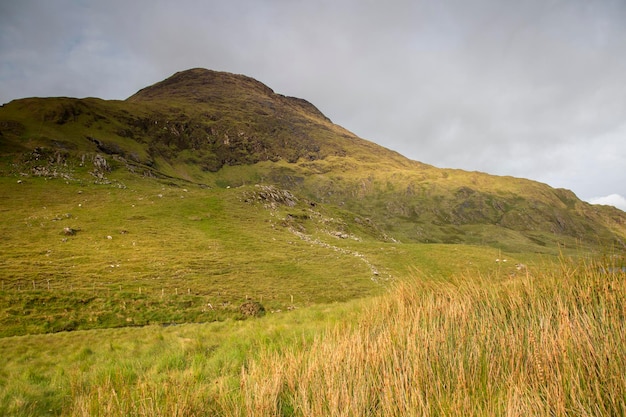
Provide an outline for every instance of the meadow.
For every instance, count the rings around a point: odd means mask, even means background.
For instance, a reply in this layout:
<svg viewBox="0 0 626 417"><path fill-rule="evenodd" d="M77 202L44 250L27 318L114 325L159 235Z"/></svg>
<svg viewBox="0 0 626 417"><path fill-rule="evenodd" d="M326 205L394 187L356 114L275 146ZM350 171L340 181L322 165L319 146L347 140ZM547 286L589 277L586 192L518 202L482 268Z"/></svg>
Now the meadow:
<svg viewBox="0 0 626 417"><path fill-rule="evenodd" d="M196 416L203 415L244 416L394 416L398 415L541 416L577 416L624 415L626 411L626 356L623 344L626 333L626 283L619 256L598 261L562 258L559 263L533 266L517 274L458 272L446 278L427 276L415 269L409 278L398 281L383 295L353 301L315 306L251 320L227 320L213 323L81 331L1 338L0 353L7 359L1 369L0 412L4 415Z"/></svg>
<svg viewBox="0 0 626 417"><path fill-rule="evenodd" d="M259 200L260 188L253 185L234 187L204 187L179 181L138 179L131 175L111 175L111 184L96 184L86 181L70 181L7 177L0 178L1 224L4 230L3 253L0 262L0 337L52 332L160 324L220 321L229 318L240 318L240 307L246 300L259 302L270 312L350 300L380 294L396 278L404 276L412 265L419 265L427 275L440 276L461 269L485 270L493 267L499 251L493 248L464 245L410 245L380 241L366 225L344 220L351 216L331 206L317 205L313 207L302 198L292 206ZM75 231L70 236L63 233L67 228ZM511 256L511 265L519 254Z"/></svg>

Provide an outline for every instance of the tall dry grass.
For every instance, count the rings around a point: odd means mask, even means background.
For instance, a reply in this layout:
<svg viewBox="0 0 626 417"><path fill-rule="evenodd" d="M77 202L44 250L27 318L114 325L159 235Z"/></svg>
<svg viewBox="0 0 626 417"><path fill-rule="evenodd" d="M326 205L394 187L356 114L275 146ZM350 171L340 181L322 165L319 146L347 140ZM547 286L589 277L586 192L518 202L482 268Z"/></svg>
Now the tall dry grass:
<svg viewBox="0 0 626 417"><path fill-rule="evenodd" d="M117 374L103 380L93 387L81 386L80 382L72 383L72 401L71 408L66 415L76 416L139 417L151 417L158 416L179 417L204 416L209 408L207 389L205 385L194 383L192 378L181 378L177 380L163 379L143 379L136 381L127 380L122 376Z"/></svg>
<svg viewBox="0 0 626 417"><path fill-rule="evenodd" d="M239 389L223 389L218 400L223 415L246 416L619 416L626 415L626 282L624 272L607 272L600 264L563 261L559 270L536 271L502 279L482 276L461 276L446 282L417 278L399 284L392 293L375 301L356 325L348 323L337 327L302 348L262 353L260 359L251 361L242 369Z"/></svg>

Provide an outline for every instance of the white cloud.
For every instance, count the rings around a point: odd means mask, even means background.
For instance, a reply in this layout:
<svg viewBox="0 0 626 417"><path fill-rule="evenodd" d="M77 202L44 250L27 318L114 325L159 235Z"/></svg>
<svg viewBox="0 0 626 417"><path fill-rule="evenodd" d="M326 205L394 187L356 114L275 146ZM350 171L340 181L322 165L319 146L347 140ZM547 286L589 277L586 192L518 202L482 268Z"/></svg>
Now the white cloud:
<svg viewBox="0 0 626 417"><path fill-rule="evenodd" d="M588 199L591 204L604 205L608 205L613 206L621 210L626 211L626 198L618 194L612 194L607 196Z"/></svg>

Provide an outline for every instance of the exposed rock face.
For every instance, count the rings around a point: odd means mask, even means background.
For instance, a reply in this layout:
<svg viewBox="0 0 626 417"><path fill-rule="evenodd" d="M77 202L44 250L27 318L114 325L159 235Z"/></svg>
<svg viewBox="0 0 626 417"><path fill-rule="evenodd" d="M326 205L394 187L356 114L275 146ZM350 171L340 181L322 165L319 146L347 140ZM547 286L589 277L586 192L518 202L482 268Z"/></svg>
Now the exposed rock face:
<svg viewBox="0 0 626 417"><path fill-rule="evenodd" d="M280 189L272 185L260 185L256 184L257 191L247 199L250 200L259 201L271 207L274 207L278 205L284 205L290 207L295 206L298 200L289 190Z"/></svg>
<svg viewBox="0 0 626 417"><path fill-rule="evenodd" d="M68 163L69 155L67 151L56 149L40 147L36 147L29 153L23 155L21 159L20 163L13 165L19 170L20 175L25 176L31 175L36 177L55 178L71 179L71 167Z"/></svg>

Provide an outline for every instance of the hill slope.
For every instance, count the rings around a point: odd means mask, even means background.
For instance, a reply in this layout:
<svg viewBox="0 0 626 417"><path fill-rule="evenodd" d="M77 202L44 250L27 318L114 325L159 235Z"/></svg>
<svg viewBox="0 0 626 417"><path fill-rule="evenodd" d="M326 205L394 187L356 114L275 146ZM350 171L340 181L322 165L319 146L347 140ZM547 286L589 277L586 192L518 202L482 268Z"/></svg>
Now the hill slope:
<svg viewBox="0 0 626 417"><path fill-rule="evenodd" d="M626 228L624 212L607 207L592 206L579 200L573 193L523 179L490 176L482 173L439 169L407 159L396 153L362 139L330 121L316 107L304 100L276 94L264 84L245 76L200 69L178 72L164 81L143 89L125 101L58 98L16 100L0 110L0 149L4 160L13 164L5 172L13 175L76 176L72 166L106 164L95 168L102 180L111 169L125 169L144 176L167 177L216 186L234 186L257 183L274 184L316 202L336 205L369 224L389 239L400 241L486 244L509 249L541 250L555 244L603 246L623 245Z"/></svg>

